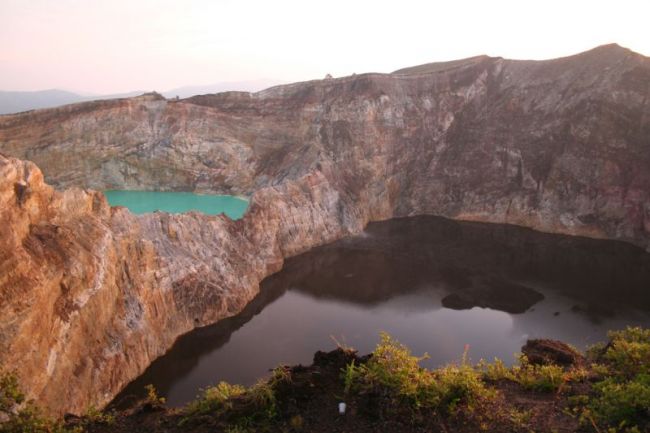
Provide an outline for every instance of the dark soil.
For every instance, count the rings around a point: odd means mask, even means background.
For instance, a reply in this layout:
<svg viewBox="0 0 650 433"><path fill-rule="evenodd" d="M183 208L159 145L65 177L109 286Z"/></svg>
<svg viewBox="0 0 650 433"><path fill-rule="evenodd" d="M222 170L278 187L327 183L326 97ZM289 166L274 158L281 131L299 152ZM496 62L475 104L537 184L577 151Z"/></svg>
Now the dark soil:
<svg viewBox="0 0 650 433"><path fill-rule="evenodd" d="M187 420L183 409L171 409L160 405L142 402L131 409L116 413L112 423L94 422L85 428L92 433L127 432L131 433L216 432L268 431L273 432L390 432L476 432L478 427L473 418L461 412L453 416L432 415L414 420L409 414L377 408L382 406L381 396L358 395L353 398L344 398L344 383L342 377L342 369L353 360L358 364L366 361L369 357L358 357L354 353L339 349L329 353L317 352L312 366L297 366L288 368L291 379L276 386L277 414L273 420L251 426L248 430L232 428L232 422L222 416L211 415L193 416ZM493 407L486 409L493 413L509 413L514 407L525 416L519 426L512 423L483 426L486 432L575 432L580 430L577 419L565 413L568 395L587 392L589 385L572 385L557 393L545 393L526 390L516 383L504 379L488 385L498 390L500 395ZM235 401L232 413L245 416L247 411L253 409ZM345 415L338 415L338 405L342 400L348 404ZM77 418L69 418L68 423L72 425L82 421Z"/></svg>

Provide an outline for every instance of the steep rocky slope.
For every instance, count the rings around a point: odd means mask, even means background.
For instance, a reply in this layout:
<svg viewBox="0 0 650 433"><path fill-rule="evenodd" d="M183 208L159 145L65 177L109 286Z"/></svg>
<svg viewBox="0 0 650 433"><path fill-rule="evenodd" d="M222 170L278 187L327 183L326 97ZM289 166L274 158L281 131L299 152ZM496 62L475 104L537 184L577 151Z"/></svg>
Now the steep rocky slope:
<svg viewBox="0 0 650 433"><path fill-rule="evenodd" d="M245 219L233 221L224 216L208 216L194 213L179 215L159 213L135 216L123 208L110 208L101 193L76 189L57 192L44 183L41 172L33 163L0 156L0 355L0 369L15 369L29 394L54 413L81 412L90 405L100 406L108 402L120 389L169 348L177 336L197 326L205 325L239 312L258 292L260 280L281 267L283 258L360 230L366 222L354 214L352 206L345 203L322 173L316 173L255 193Z"/></svg>
<svg viewBox="0 0 650 433"><path fill-rule="evenodd" d="M514 223L547 231L626 240L647 248L650 237L650 59L616 46L604 46L576 56L544 62L515 61L485 57L407 69L391 74L370 74L275 87L259 93L226 93L170 102L155 94L128 99L94 102L0 117L0 153L38 163L49 182L59 187L199 190L252 195L250 208L243 220L233 221L223 216L151 214L136 217L123 208L110 209L102 194L74 188L59 193L47 185L35 164L0 156L0 367L15 368L31 394L57 414L104 403L169 347L178 334L236 313L257 293L259 281L282 266L282 259L362 229L368 221L424 213L466 219Z"/></svg>
<svg viewBox="0 0 650 433"><path fill-rule="evenodd" d="M162 189L249 194L263 186L280 184L286 179L296 179L323 165L330 165L345 186L345 191L392 215L431 213L450 217L514 223L549 231L624 239L647 247L650 228L650 59L615 45L606 45L575 56L547 61L517 61L481 56L460 61L425 65L388 74L369 74L281 86L253 94L237 92L199 96L172 102L154 94L136 98L81 104L11 116L0 116L0 152L36 162L52 185L62 187Z"/></svg>

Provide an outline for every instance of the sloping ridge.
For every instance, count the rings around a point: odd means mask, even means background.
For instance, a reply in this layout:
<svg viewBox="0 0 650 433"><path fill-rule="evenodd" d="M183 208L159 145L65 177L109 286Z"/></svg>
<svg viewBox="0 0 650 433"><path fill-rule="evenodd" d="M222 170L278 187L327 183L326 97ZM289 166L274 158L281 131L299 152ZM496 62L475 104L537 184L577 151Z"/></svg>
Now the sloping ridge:
<svg viewBox="0 0 650 433"><path fill-rule="evenodd" d="M458 60L440 62L436 62L404 68L392 72L393 75L408 75L415 74L432 73L446 71L453 69L476 65L476 64L493 59L499 59L485 55L480 55Z"/></svg>

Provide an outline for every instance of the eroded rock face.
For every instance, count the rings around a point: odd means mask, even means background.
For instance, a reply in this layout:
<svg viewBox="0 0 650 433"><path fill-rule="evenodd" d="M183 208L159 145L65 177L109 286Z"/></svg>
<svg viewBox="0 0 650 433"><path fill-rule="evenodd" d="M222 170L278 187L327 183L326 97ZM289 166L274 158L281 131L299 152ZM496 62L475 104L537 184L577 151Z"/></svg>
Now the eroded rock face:
<svg viewBox="0 0 650 433"><path fill-rule="evenodd" d="M258 293L260 280L281 268L283 258L361 230L366 221L355 215L352 205L345 203L323 174L318 172L284 183L281 187L262 189L253 196L247 216L235 222L224 216L210 216L194 213L179 215L160 213L135 216L123 208L110 208L102 193L75 189L58 192L44 183L41 172L33 163L0 156L0 360L0 368L16 370L30 395L46 406L52 413L81 412L90 405L101 406L166 350L180 334L237 313Z"/></svg>
<svg viewBox="0 0 650 433"><path fill-rule="evenodd" d="M426 213L462 219L513 223L547 231L627 240L647 248L650 237L650 59L613 44L570 57L547 61L515 61L483 56L454 62L425 65L388 74L371 74L279 86L257 93L231 92L172 101L153 95L121 100L94 102L0 117L0 152L33 161L42 169L50 183L59 187L191 190L249 195L260 188L304 176L319 167L330 167L345 194L365 202L371 211L402 216Z"/></svg>
<svg viewBox="0 0 650 433"><path fill-rule="evenodd" d="M55 413L81 412L90 405L101 406L170 346L177 335L236 313L259 291L259 281L282 266L283 259L363 229L369 221L419 214L517 224L547 231L626 240L646 247L650 238L650 59L616 46L605 46L574 57L542 62L527 62L481 57L445 64L425 65L386 75L374 74L280 86L257 93L228 93L168 102L155 94L124 100L94 102L0 117L0 152L39 164L50 182L59 187L192 190L253 195L246 217L234 222L224 216L149 214L136 217L123 208L110 208L101 193L74 188L59 192L48 186L34 163L0 156L0 367L15 368L30 394Z"/></svg>

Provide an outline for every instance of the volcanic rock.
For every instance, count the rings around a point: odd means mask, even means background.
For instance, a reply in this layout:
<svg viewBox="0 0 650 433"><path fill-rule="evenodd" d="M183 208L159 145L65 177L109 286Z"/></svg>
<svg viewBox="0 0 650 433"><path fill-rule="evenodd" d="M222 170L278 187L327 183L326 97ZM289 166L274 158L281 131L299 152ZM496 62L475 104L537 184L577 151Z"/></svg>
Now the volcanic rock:
<svg viewBox="0 0 650 433"><path fill-rule="evenodd" d="M584 364L585 360L581 354L573 348L565 343L556 340L542 339L528 340L522 348L522 352L531 364L540 365L546 365L553 364L563 366L575 366Z"/></svg>

